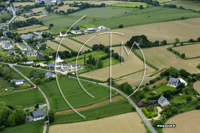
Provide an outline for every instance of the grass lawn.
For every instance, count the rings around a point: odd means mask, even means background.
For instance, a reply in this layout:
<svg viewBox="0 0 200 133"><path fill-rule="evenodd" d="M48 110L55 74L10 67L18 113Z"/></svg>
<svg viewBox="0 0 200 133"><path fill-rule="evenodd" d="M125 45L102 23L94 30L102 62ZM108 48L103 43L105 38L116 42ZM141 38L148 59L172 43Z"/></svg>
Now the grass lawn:
<svg viewBox="0 0 200 133"><path fill-rule="evenodd" d="M33 105L39 103L44 103L45 101L44 97L43 96L39 90L37 89L31 89L29 90L28 90L17 92L10 94L2 96L0 96L0 101L5 101L9 105L13 106L20 105L24 107L25 106Z"/></svg>
<svg viewBox="0 0 200 133"><path fill-rule="evenodd" d="M35 70L36 71L42 73L44 73L48 71L47 69L47 71L38 69L31 68L27 67L15 66L14 67L27 77L30 78L31 74L30 76L31 71Z"/></svg>
<svg viewBox="0 0 200 133"><path fill-rule="evenodd" d="M64 77L60 79L59 80L60 86L66 98L70 103L73 107L80 107L92 104L103 100L109 98L109 88L103 86L82 81L81 82L85 89L90 93L96 97L94 98L92 98L85 93L80 86L77 80L73 78ZM40 87L44 92L47 96L49 100L51 107L51 109L58 111L58 110L62 110L69 109L69 107L62 97L57 86L57 85L56 81L51 81L51 82L41 85L40 86Z"/></svg>
<svg viewBox="0 0 200 133"><path fill-rule="evenodd" d="M42 133L43 131L44 121L42 120L34 122L32 122L23 124L23 125L13 127L4 129L4 130L0 132L3 133Z"/></svg>
<svg viewBox="0 0 200 133"><path fill-rule="evenodd" d="M27 45L23 43L19 43L20 48L21 47L25 46Z"/></svg>
<svg viewBox="0 0 200 133"><path fill-rule="evenodd" d="M118 7L140 7L141 4L144 8L146 8L148 4L144 3L136 2L132 3L118 3L111 6ZM149 6L150 6L150 5L149 4Z"/></svg>
<svg viewBox="0 0 200 133"><path fill-rule="evenodd" d="M45 55L50 56L52 55L53 51L51 48L48 48L44 50L39 50L42 55L43 53L44 57Z"/></svg>
<svg viewBox="0 0 200 133"><path fill-rule="evenodd" d="M129 102L125 100L121 100L121 101L111 103L107 105L103 106L88 110L79 112L85 116L86 116L86 119L84 119L76 114L76 113L61 115L55 115L55 121L51 124L53 124L70 123L84 121L92 120L96 119L97 113L98 111L99 118L102 118L111 116L125 113L133 111L131 109L132 106L129 103Z"/></svg>
<svg viewBox="0 0 200 133"><path fill-rule="evenodd" d="M186 96L186 94L182 94L184 95L179 96L181 95L176 95L173 97L174 98L170 100L170 103L172 103L172 102L177 104L178 103L187 103ZM192 101L195 101L196 100L196 96L195 98L192 94L191 97L192 95Z"/></svg>

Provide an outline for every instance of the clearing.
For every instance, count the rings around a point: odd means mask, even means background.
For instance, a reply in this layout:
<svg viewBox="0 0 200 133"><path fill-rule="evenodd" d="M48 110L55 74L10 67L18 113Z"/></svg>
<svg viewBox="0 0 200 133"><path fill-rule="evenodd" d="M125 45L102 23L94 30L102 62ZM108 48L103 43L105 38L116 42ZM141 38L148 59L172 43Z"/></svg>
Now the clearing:
<svg viewBox="0 0 200 133"><path fill-rule="evenodd" d="M177 115L169 119L165 124L176 124L176 128L164 128L162 129L163 133L199 133L200 129L199 124L200 126L200 120L199 122L200 115L200 111L196 110L192 111L190 111L183 113Z"/></svg>
<svg viewBox="0 0 200 133"><path fill-rule="evenodd" d="M123 64L119 63L115 65L112 65L112 78L114 78L114 79L122 76L128 74L139 71L140 70L144 69L144 63L132 52L130 52L129 57L123 48L123 54L124 60ZM80 76L87 77L87 78L91 78L91 75L93 75L93 78L104 81L108 79L110 74L109 65L108 67L104 67L104 68L93 71L86 73L80 74ZM121 47L113 47L112 49L120 55ZM147 66L147 71L153 71L153 69L152 68ZM126 48L128 52L130 50L127 46Z"/></svg>
<svg viewBox="0 0 200 133"><path fill-rule="evenodd" d="M146 61L147 61L153 65L157 67L161 70L161 69L170 67L170 66L174 67L179 70L180 69L184 69L191 73L199 73L199 69L195 67L198 65L199 61L199 60L197 57L196 59L184 60L178 57L173 53L167 50L167 47L168 49L169 45L166 46L162 46L158 47L148 48L142 49L145 56ZM136 50L136 52L140 54L139 50Z"/></svg>
<svg viewBox="0 0 200 133"><path fill-rule="evenodd" d="M108 31L111 32L119 32L124 34L124 36L118 35L113 34L112 44L120 44L122 40L124 44L125 43L129 40L130 40L132 36L141 35L146 35L147 37L150 41L154 41L158 40L160 41L167 40L168 43L173 43L175 42L175 38L179 38L181 42L182 41L187 41L192 38L195 39L199 37L200 32L200 28L199 24L200 18L194 18L196 19L191 19L172 21L168 22L156 23L139 26L134 26L126 28L116 29ZM109 37L108 33L106 36L105 34L103 35L97 36L87 43L87 45L91 46L94 44L98 44L100 43L105 45L109 45ZM85 35L75 37L73 38L81 42L85 42L87 40L91 37L100 33L95 33L91 34Z"/></svg>
<svg viewBox="0 0 200 133"><path fill-rule="evenodd" d="M56 43L49 40L46 42L44 42L48 45L47 46L56 51L57 51L58 47L59 44ZM59 51L69 51L69 50L61 45L60 44Z"/></svg>
<svg viewBox="0 0 200 133"><path fill-rule="evenodd" d="M70 132L74 132L91 133L103 133L101 132L107 133L112 132L119 133L123 132L132 133L146 133L146 130L143 124L142 125L142 121L136 112L133 113L128 113L120 115L110 117L97 120L81 122L77 123L67 124L63 124L50 126L49 131L49 133L62 133L66 131ZM80 128L77 128L78 127Z"/></svg>
<svg viewBox="0 0 200 133"><path fill-rule="evenodd" d="M195 90L199 93L200 93L200 81L198 81L194 83L193 86Z"/></svg>
<svg viewBox="0 0 200 133"><path fill-rule="evenodd" d="M190 45L175 47L172 48L180 53L180 54L185 53L185 55L188 59L189 58L200 56L200 51L199 53L200 45L200 44L192 44L194 45Z"/></svg>

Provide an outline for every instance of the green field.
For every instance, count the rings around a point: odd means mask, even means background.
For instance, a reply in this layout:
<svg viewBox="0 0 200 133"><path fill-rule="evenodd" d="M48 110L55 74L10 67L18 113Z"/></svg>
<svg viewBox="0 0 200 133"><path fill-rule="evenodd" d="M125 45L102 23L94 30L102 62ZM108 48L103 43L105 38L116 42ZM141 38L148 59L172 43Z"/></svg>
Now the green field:
<svg viewBox="0 0 200 133"><path fill-rule="evenodd" d="M34 122L32 122L23 124L23 125L13 127L4 129L4 130L0 132L3 133L42 133L43 131L44 121L42 120Z"/></svg>
<svg viewBox="0 0 200 133"><path fill-rule="evenodd" d="M29 90L17 92L10 94L2 96L0 96L0 101L4 101L10 105L14 107L14 106L19 105L23 106L23 107L25 106L34 105L38 103L44 103L45 101L44 97L43 96L39 90L37 89L32 89L30 90Z"/></svg>
<svg viewBox="0 0 200 133"><path fill-rule="evenodd" d="M96 18L112 18L121 16L126 14L132 12L132 10L126 9L115 9L111 7L106 7L102 8L91 8L76 12L72 14L69 15L72 16L77 16L82 17L80 16L88 15L85 17Z"/></svg>
<svg viewBox="0 0 200 133"><path fill-rule="evenodd" d="M62 115L55 115L55 120L53 124L69 123L76 122L91 120L92 120L96 119L97 113L98 111L99 118L102 118L111 116L125 113L133 111L131 109L132 107L127 100L121 100L121 101L110 103L110 104L99 107L92 109L84 111L79 112L84 115L86 118L84 119L79 116L75 113Z"/></svg>
<svg viewBox="0 0 200 133"><path fill-rule="evenodd" d="M19 43L20 48L21 47L25 46L27 45L23 43Z"/></svg>
<svg viewBox="0 0 200 133"><path fill-rule="evenodd" d="M136 3L118 3L111 6L116 7L140 7L141 4L145 9L148 5L149 4L143 3L138 3L140 2ZM151 5L149 5L149 6L150 6Z"/></svg>
<svg viewBox="0 0 200 133"><path fill-rule="evenodd" d="M90 82L81 81L82 84L86 90L90 93L96 97L94 98L92 98L85 93L79 85L77 80L73 78L64 77L61 79L59 79L60 86L66 98L71 104L74 108L79 107L89 105L103 100L107 98L109 98L109 88L95 84L89 83ZM69 109L69 107L62 97L57 86L57 85L56 81L51 81L51 82L41 85L40 86L40 87L44 92L47 96L49 100L51 107L51 109L56 110L62 110Z"/></svg>

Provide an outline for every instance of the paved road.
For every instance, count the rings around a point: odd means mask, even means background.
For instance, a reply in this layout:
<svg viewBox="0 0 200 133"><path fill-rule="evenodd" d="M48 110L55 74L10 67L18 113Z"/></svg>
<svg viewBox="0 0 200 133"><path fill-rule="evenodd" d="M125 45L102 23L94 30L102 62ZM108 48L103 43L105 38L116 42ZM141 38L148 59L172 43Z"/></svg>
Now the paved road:
<svg viewBox="0 0 200 133"><path fill-rule="evenodd" d="M13 13L13 16L11 20L7 23L2 26L4 26L10 24L16 17L15 11L11 5L10 6L10 7Z"/></svg>

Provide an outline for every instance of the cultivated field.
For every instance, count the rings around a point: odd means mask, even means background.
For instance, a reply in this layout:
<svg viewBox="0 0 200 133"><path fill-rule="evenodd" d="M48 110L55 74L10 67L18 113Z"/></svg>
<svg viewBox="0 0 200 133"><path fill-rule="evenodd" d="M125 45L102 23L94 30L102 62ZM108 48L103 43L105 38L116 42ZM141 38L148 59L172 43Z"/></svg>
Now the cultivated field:
<svg viewBox="0 0 200 133"><path fill-rule="evenodd" d="M161 69L170 67L171 66L172 66L178 69L184 69L191 73L199 73L199 69L195 67L198 65L199 61L199 60L197 57L196 59L184 60L176 56L176 55L166 49L170 46L161 46L159 47L158 47L142 49L145 56L146 60L147 61L161 70ZM139 52L137 49L136 51L139 53Z"/></svg>
<svg viewBox="0 0 200 133"><path fill-rule="evenodd" d="M125 44L128 40L130 40L132 36L139 35L146 35L147 37L150 41L154 41L158 40L161 41L166 40L171 43L175 42L175 38L179 38L182 41L187 41L192 38L195 39L199 37L200 35L200 28L199 24L200 18L194 18L196 19L191 19L174 21L158 23L144 25L140 26L136 26L125 28L120 29L110 30L110 32L119 32L124 33L124 36L117 35L113 35L113 38L112 43L115 44L120 44L122 40ZM106 35L102 35L94 38L86 44L90 46L92 46L94 44L96 44L101 43L105 45L109 45L109 36L108 34ZM79 41L84 42L94 35L100 34L98 33L92 33L94 34L83 35L81 36L75 37L73 38Z"/></svg>
<svg viewBox="0 0 200 133"><path fill-rule="evenodd" d="M147 7L148 4L140 2L134 2L130 3L118 3L111 6L118 7L140 7L140 5L143 5L144 8Z"/></svg>
<svg viewBox="0 0 200 133"><path fill-rule="evenodd" d="M62 42L62 44L63 44L72 49L75 51L79 51L80 49L83 45L70 39L66 38L64 38ZM90 49L89 48L85 46L80 50L83 51Z"/></svg>
<svg viewBox="0 0 200 133"><path fill-rule="evenodd" d="M193 86L195 90L199 93L200 93L200 81L198 81L194 83Z"/></svg>
<svg viewBox="0 0 200 133"><path fill-rule="evenodd" d="M133 53L131 51L129 57L123 48L123 54L124 60L123 64L119 63L117 64L112 66L112 78L117 78L124 75L128 74L144 69L144 63ZM92 77L96 79L105 81L106 80L109 78L110 71L109 66L108 67L104 67L104 68L93 71L86 73L85 73L79 75L82 76L86 77L91 78L91 75L93 75ZM120 47L113 47L114 52L118 52L120 56ZM148 67L148 71L152 71L152 68ZM130 49L126 47L129 52Z"/></svg>
<svg viewBox="0 0 200 133"><path fill-rule="evenodd" d="M176 128L164 128L162 129L163 133L199 133L200 129L199 124L200 126L200 120L199 122L200 115L200 111L196 110L192 111L186 112L185 113L179 114L169 119L165 124L176 124Z"/></svg>
<svg viewBox="0 0 200 133"><path fill-rule="evenodd" d="M56 51L57 51L58 47L59 44L56 43L49 40L46 42L47 46ZM70 51L64 47L61 45L60 44L59 51Z"/></svg>
<svg viewBox="0 0 200 133"><path fill-rule="evenodd" d="M33 17L35 18L39 18L37 19L44 17L48 15L46 14L38 16L34 16L27 18L22 17L24 16L17 16L15 19L15 21L24 21ZM29 12L28 14L30 14Z"/></svg>
<svg viewBox="0 0 200 133"><path fill-rule="evenodd" d="M14 2L13 4L14 6L18 6L22 5L23 6L30 5L34 5L36 3L32 2Z"/></svg>
<svg viewBox="0 0 200 133"><path fill-rule="evenodd" d="M200 44L193 44L195 45L190 45L177 47L173 47L173 49L174 49L180 53L180 54L185 53L185 56L188 58L200 56L200 51L199 53L200 45Z"/></svg>
<svg viewBox="0 0 200 133"><path fill-rule="evenodd" d="M36 8L30 9L35 13L36 13L40 11L42 11L46 8L44 7L38 7L40 8Z"/></svg>
<svg viewBox="0 0 200 133"><path fill-rule="evenodd" d="M17 28L18 33L28 33L30 30L30 32L33 31L31 32L36 31L40 31L48 29L48 27L39 25L33 25L31 26L24 27L20 28Z"/></svg>
<svg viewBox="0 0 200 133"><path fill-rule="evenodd" d="M89 1L85 0L87 1L84 0L82 1L77 1L75 2L80 2L87 3L85 2L92 4L99 4L100 6L101 3L105 3L107 5L112 5L118 3L134 3L132 2L118 1L101 1L97 0ZM70 3L68 4L73 3L74 3L74 1L62 1L65 3Z"/></svg>
<svg viewBox="0 0 200 133"><path fill-rule="evenodd" d="M58 9L53 10L55 11L58 10L56 11L62 10L67 11L67 9L78 9L80 7L70 7L69 5L66 5L58 7Z"/></svg>
<svg viewBox="0 0 200 133"><path fill-rule="evenodd" d="M67 124L63 124L50 126L49 131L49 133L62 133L66 131L73 133L81 132L84 133L103 133L101 132L107 133L111 132L120 133L122 132L127 133L146 133L146 130L143 124L142 125L142 121L140 118L137 113L128 113L120 115L119 115L101 119L97 120L81 122L77 123ZM80 128L77 128L78 127Z"/></svg>

